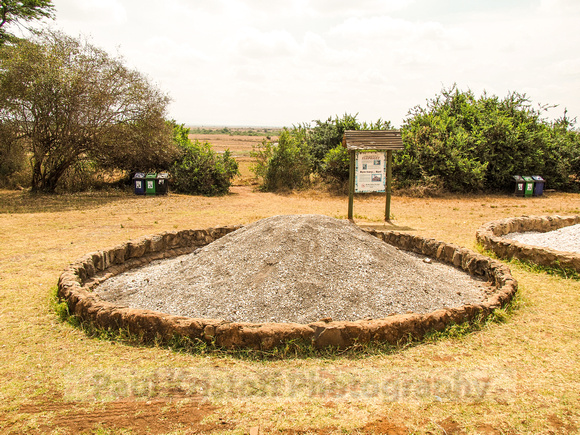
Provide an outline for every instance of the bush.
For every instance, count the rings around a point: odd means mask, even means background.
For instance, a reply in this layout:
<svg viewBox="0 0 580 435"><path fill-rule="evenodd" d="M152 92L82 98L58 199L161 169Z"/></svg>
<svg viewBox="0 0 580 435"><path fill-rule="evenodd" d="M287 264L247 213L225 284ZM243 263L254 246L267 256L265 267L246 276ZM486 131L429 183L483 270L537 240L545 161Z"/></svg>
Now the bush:
<svg viewBox="0 0 580 435"><path fill-rule="evenodd" d="M277 143L265 140L251 152L251 156L257 160L252 169L256 176L263 179L262 190L272 191L301 188L308 184L310 175L312 171L312 158L302 130L296 129L291 131L284 129L280 134Z"/></svg>
<svg viewBox="0 0 580 435"><path fill-rule="evenodd" d="M346 130L387 130L392 128L390 122L379 119L376 123L359 123L354 115L345 114L341 119L337 115L333 120L330 116L325 122L317 120L314 127L307 125L298 125L289 130L285 129L281 133L277 144L264 140L261 145L255 147L251 155L256 161L252 169L256 176L263 179L262 190L271 191L304 187L309 181L312 173L320 175L322 179L340 191L344 190L345 185L348 181L349 173L349 158L346 149L342 147L342 138Z"/></svg>
<svg viewBox="0 0 580 435"><path fill-rule="evenodd" d="M192 142L188 140L180 142L180 155L173 164L171 168L173 190L179 193L213 196L227 194L231 185L232 179L239 174L238 164L227 149L221 156L213 151L210 144L206 142L202 143L198 141Z"/></svg>
<svg viewBox="0 0 580 435"><path fill-rule="evenodd" d="M320 172L324 180L336 188L342 191L347 187L349 179L349 168L350 160L347 148L342 146L341 144L327 152L323 159L321 169L320 167Z"/></svg>
<svg viewBox="0 0 580 435"><path fill-rule="evenodd" d="M392 128L391 122L380 119L375 123L358 122L357 115L344 114L340 119L337 115L333 120L330 116L325 122L316 119L314 127L308 125L304 125L297 127L304 131L313 159L314 171L325 177L327 175L332 180L333 175L325 173L325 165L324 161L328 153L342 144L343 135L346 130L388 130ZM348 166L346 176L348 177Z"/></svg>
<svg viewBox="0 0 580 435"><path fill-rule="evenodd" d="M316 119L314 127L307 125L299 126L306 132L306 136L314 161L314 171L320 172L325 157L328 152L341 144L345 130L360 130L360 124L356 119L356 115L345 114L340 119L337 115L333 120L330 116L325 122Z"/></svg>
<svg viewBox="0 0 580 435"><path fill-rule="evenodd" d="M347 187L349 176L349 157L347 149L342 146L342 138L346 130L389 130L393 128L389 121L378 120L374 123L358 122L355 116L346 114L341 118L335 117L335 119L328 118L327 122L316 121L316 126L309 131L308 139L311 148L317 150L315 154L316 159L322 154L321 161L316 160L315 167L318 174L330 185L340 191L344 191Z"/></svg>
<svg viewBox="0 0 580 435"><path fill-rule="evenodd" d="M580 151L578 133L572 130L573 123L565 117L554 123L550 123L541 118L542 111L533 109L524 94L512 93L502 100L497 97L484 94L477 99L471 91L461 92L455 86L428 102L425 109L418 106L411 110L402 128L405 150L394 154L394 172L397 178L397 185L403 188L424 183L431 183L434 178L440 181L445 190L459 192L505 190L512 189L512 175L543 175L550 187L569 190L577 189L580 182L578 167Z"/></svg>

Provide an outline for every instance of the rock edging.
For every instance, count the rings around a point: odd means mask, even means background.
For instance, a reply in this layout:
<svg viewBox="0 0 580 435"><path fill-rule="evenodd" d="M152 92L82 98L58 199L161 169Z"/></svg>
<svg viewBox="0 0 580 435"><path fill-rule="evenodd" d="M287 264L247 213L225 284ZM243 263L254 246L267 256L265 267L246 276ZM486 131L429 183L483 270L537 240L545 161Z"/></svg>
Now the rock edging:
<svg viewBox="0 0 580 435"><path fill-rule="evenodd" d="M287 323L239 323L210 319L197 319L120 306L101 300L91 291L103 280L132 268L141 266L155 260L189 253L241 227L237 225L215 228L164 233L133 240L111 249L88 254L72 264L61 274L58 285L58 296L68 304L69 312L103 329L123 329L149 340L168 341L176 337L186 337L193 340L200 340L227 348L250 348L268 350L291 340L310 342L317 348L330 346L344 348L355 344L375 341L395 344L424 337L429 331L441 331L448 325L482 318L508 303L517 292L517 284L508 267L502 263L461 247L431 239L399 232L382 232L371 230L366 232L396 247L424 255L455 266L473 275L485 278L492 284L492 291L484 302L455 308L443 308L427 314L392 315L386 318L355 321L340 321L323 320L309 324Z"/></svg>
<svg viewBox="0 0 580 435"><path fill-rule="evenodd" d="M580 272L580 254L571 252L560 251L553 249L525 244L515 240L506 239L502 237L513 232L522 232L531 231L548 232L580 223L580 216L576 215L570 216L563 216L554 215L550 216L525 216L508 218L487 223L478 229L476 233L477 240L484 248L493 252L500 258L509 259L514 258L550 267L556 266Z"/></svg>

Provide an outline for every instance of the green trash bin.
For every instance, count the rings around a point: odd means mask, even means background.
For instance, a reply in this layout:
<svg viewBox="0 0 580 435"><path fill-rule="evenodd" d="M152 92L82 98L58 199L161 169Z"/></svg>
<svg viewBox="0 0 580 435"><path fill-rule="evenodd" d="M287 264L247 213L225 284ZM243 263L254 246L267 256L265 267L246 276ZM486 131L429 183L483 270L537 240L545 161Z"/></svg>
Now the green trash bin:
<svg viewBox="0 0 580 435"><path fill-rule="evenodd" d="M156 195L156 184L157 174L155 173L148 173L145 178L145 191L146 195Z"/></svg>
<svg viewBox="0 0 580 435"><path fill-rule="evenodd" d="M525 197L529 197L533 196L534 190L534 179L530 176L521 176L524 180L525 185L524 186L524 193Z"/></svg>

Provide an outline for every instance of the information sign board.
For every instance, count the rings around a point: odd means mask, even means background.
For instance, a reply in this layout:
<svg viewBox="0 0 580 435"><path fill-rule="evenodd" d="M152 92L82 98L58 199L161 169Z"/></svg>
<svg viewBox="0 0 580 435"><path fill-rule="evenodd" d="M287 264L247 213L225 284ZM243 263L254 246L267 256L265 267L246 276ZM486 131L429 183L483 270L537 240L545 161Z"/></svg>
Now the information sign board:
<svg viewBox="0 0 580 435"><path fill-rule="evenodd" d="M356 152L355 167L355 193L380 192L385 192L386 172L386 152Z"/></svg>

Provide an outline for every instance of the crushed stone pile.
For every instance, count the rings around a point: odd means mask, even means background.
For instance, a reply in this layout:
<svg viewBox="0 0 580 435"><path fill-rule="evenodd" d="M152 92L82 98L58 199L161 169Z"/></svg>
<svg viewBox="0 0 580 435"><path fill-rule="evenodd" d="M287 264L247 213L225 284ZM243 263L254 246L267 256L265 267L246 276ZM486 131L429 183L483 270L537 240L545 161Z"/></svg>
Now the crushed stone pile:
<svg viewBox="0 0 580 435"><path fill-rule="evenodd" d="M307 323L329 318L340 321L353 321L371 318L375 319L408 312L425 313L441 308L481 302L485 296L486 284L453 267L400 250L368 234L350 222L320 215L286 215L267 218L243 227L190 254L154 262L144 267L131 270L106 280L94 290L100 298L125 306L196 318L211 318L239 322L290 322Z"/></svg>
<svg viewBox="0 0 580 435"><path fill-rule="evenodd" d="M549 248L560 251L580 253L580 224L568 226L556 230L542 233L535 231L531 231L520 233L514 232L501 237L513 240L529 245L547 248Z"/></svg>

